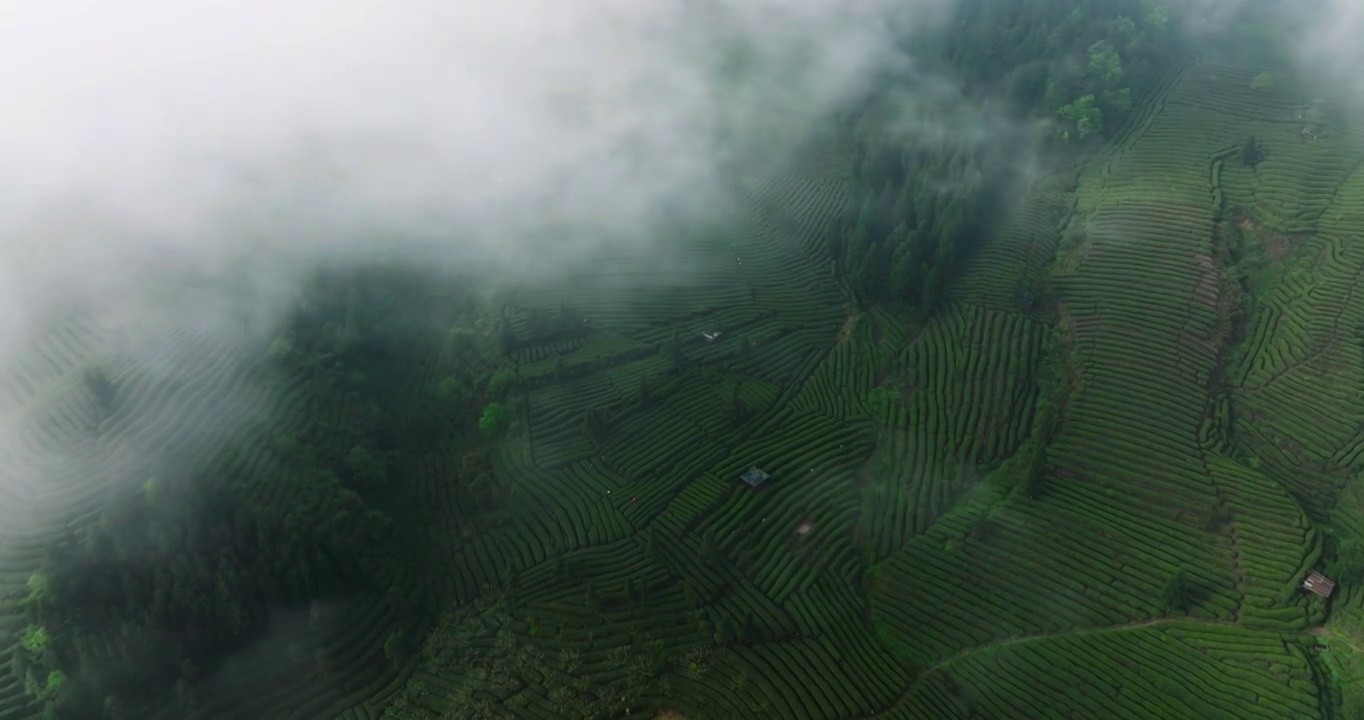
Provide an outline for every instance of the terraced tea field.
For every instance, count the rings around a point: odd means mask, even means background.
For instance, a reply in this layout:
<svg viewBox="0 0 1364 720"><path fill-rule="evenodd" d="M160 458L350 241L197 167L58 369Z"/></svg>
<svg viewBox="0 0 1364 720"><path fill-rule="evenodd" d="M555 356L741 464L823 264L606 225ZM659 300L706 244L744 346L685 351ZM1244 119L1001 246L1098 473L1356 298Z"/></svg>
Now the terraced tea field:
<svg viewBox="0 0 1364 720"><path fill-rule="evenodd" d="M1344 578L1331 607L1298 587L1335 539L1364 539L1357 475L1364 441L1364 348L1359 341L1364 146L1342 121L1322 138L1305 140L1297 114L1312 98L1251 87L1255 70L1193 63L1161 81L1106 153L1070 173L1039 179L982 244L939 311L919 328L882 309L860 311L831 271L822 234L847 203L847 159L837 152L741 183L724 222L678 248L673 271L637 259L514 292L506 310L519 347L508 357L520 381L493 465L512 487L503 521L453 541L469 511L449 487L460 461L456 449L422 458L413 480L421 521L404 530L432 559L392 568L392 592L320 610L322 632L306 630L309 618L281 615L273 639L205 683L200 717L615 717L673 710L694 718L1328 718L1359 704L1343 686L1356 666L1351 619L1364 618L1363 594ZM217 410L240 392L239 353L187 332L157 338L175 382L126 361L116 333L85 316L56 321L26 364L8 369L0 393L18 412L0 471L0 581L18 588L40 560L44 540L79 528L142 455L179 450L210 453L180 429L243 421ZM1223 218L1263 244L1275 267L1252 278L1255 297L1239 347L1226 317L1233 276L1214 241ZM91 406L79 372L94 361L106 365L133 402L90 433ZM587 331L546 339L532 334L530 317L564 305L583 316ZM36 717L19 681L0 672L0 719ZM1048 277L1055 306L1028 310L1015 297L1019 276ZM269 410L286 422L313 423L306 392L282 393ZM391 663L383 645L399 629L422 649ZM1266 146L1263 163L1241 167L1240 144L1252 133ZM752 466L771 476L757 489L738 480ZM108 474L74 474L93 457ZM411 377L417 395L440 378Z"/></svg>

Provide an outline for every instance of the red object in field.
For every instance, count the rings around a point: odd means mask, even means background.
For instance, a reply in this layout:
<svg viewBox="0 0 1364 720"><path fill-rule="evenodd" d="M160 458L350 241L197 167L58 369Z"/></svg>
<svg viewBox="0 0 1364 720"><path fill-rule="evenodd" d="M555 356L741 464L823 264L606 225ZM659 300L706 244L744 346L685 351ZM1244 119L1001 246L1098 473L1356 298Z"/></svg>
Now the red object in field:
<svg viewBox="0 0 1364 720"><path fill-rule="evenodd" d="M637 498L633 497L632 498L632 504L637 503Z"/></svg>

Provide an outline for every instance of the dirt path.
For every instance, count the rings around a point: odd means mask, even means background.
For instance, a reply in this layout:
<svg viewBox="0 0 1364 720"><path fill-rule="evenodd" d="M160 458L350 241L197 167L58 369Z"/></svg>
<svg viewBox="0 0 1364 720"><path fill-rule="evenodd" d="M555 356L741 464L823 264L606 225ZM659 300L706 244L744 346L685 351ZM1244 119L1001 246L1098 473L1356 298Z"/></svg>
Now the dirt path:
<svg viewBox="0 0 1364 720"><path fill-rule="evenodd" d="M862 313L858 312L850 312L850 308L845 307L845 311L849 311L849 313L840 327L837 338L837 343L841 344L850 340L857 326L858 322L862 318Z"/></svg>

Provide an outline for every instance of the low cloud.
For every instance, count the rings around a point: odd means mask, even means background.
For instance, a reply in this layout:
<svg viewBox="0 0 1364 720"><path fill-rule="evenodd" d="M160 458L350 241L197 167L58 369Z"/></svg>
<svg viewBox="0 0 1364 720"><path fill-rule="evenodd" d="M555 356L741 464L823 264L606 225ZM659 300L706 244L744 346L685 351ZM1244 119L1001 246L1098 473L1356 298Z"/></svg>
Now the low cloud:
<svg viewBox="0 0 1364 720"><path fill-rule="evenodd" d="M1356 103L1364 99L1364 84L1357 71L1364 59L1364 47L1358 40L1364 32L1364 5L1354 0L1183 0L1170 3L1173 14L1196 43L1212 43L1250 63L1259 60L1267 64L1288 63L1306 80L1332 86L1337 93L1343 91Z"/></svg>
<svg viewBox="0 0 1364 720"><path fill-rule="evenodd" d="M608 244L644 249L667 241L655 231L660 217L706 209L726 188L719 177L730 164L796 147L799 133L779 134L857 94L897 55L891 34L903 25L941 21L949 3L815 0L654 0L439 2L432 0L291 0L179 3L162 0L17 0L6 4L0 29L0 91L6 99L6 131L0 147L0 349L10 344L53 302L87 301L132 317L167 299L157 288L236 287L229 303L248 297L270 308L303 268L319 261L358 261L375 254L416 254L457 268L488 260L528 273L561 267Z"/></svg>

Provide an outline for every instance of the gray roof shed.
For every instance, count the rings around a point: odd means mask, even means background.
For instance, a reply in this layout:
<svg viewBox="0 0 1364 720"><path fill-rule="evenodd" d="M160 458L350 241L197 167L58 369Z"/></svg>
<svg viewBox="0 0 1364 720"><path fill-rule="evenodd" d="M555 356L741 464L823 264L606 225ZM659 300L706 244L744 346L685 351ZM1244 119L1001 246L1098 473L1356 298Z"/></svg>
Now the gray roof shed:
<svg viewBox="0 0 1364 720"><path fill-rule="evenodd" d="M770 479L770 475L754 465L740 475L740 479L751 487L756 488L765 482Z"/></svg>

